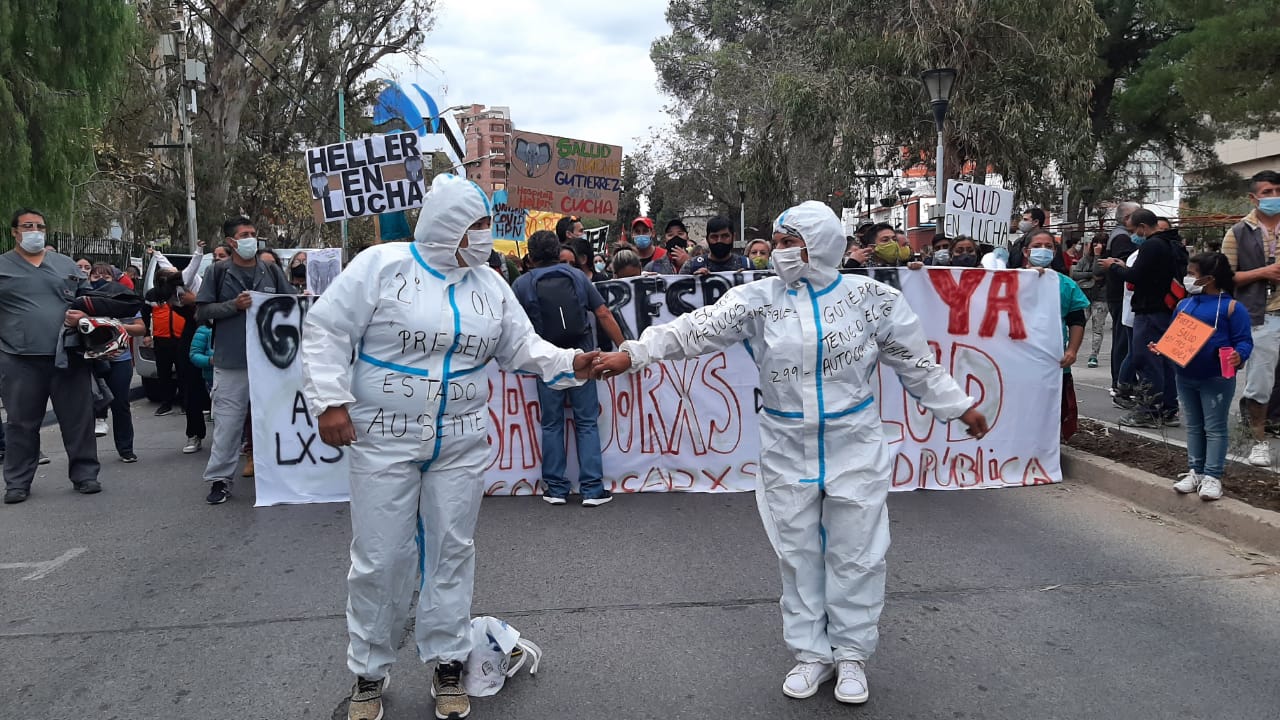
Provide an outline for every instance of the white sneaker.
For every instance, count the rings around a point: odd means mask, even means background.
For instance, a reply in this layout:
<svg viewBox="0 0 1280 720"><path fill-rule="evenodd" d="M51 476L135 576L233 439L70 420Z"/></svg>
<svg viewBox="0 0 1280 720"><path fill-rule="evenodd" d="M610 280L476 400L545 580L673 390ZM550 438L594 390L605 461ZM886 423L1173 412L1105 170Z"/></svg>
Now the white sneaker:
<svg viewBox="0 0 1280 720"><path fill-rule="evenodd" d="M869 689L865 674L864 665L861 661L846 660L838 662L838 678L835 689L835 697L839 702L853 704L863 704L869 699Z"/></svg>
<svg viewBox="0 0 1280 720"><path fill-rule="evenodd" d="M563 497L544 494L542 497L543 501L551 505L566 505L567 499Z"/></svg>
<svg viewBox="0 0 1280 720"><path fill-rule="evenodd" d="M1190 470L1180 475L1178 480L1173 487L1178 493L1187 494L1195 492L1201 486L1201 478L1194 470Z"/></svg>
<svg viewBox="0 0 1280 720"><path fill-rule="evenodd" d="M1261 441L1254 444L1248 457L1248 464L1260 467L1269 467L1272 463L1270 448L1269 443L1265 441Z"/></svg>
<svg viewBox="0 0 1280 720"><path fill-rule="evenodd" d="M202 446L202 439L197 437L189 437L186 444L181 451L185 454L192 454L198 452Z"/></svg>
<svg viewBox="0 0 1280 720"><path fill-rule="evenodd" d="M835 667L831 664L820 662L801 662L794 666L787 675L782 689L785 695L794 698L801 699L813 696L818 690L821 684L832 677L835 673Z"/></svg>
<svg viewBox="0 0 1280 720"><path fill-rule="evenodd" d="M1202 500L1210 501L1219 499L1222 495L1222 488L1220 479L1210 476L1204 476L1199 489L1199 495Z"/></svg>
<svg viewBox="0 0 1280 720"><path fill-rule="evenodd" d="M100 437L105 437L108 433L108 425L106 419L95 419L95 436Z"/></svg>

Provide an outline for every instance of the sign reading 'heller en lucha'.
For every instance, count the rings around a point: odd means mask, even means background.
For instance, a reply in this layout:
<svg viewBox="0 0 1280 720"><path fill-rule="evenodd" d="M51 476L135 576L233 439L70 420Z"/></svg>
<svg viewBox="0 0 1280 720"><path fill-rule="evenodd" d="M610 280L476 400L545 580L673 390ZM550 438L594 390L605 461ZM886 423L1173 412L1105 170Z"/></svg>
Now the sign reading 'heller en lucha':
<svg viewBox="0 0 1280 720"><path fill-rule="evenodd" d="M316 220L320 224L353 218L401 211L420 207L426 194L426 182L431 169L431 157L421 155L416 133L394 133L372 136L306 150L306 164Z"/></svg>

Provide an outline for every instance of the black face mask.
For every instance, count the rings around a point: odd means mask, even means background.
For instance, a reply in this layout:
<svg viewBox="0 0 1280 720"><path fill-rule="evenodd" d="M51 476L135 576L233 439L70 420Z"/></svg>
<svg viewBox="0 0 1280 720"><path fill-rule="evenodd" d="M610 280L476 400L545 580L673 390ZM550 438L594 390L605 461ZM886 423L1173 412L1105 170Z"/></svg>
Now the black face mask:
<svg viewBox="0 0 1280 720"><path fill-rule="evenodd" d="M714 258L727 258L732 252L733 245L730 241L729 243L709 243L708 246L710 255Z"/></svg>
<svg viewBox="0 0 1280 720"><path fill-rule="evenodd" d="M294 266L291 270L291 274L294 279L306 279L306 263L301 263Z"/></svg>
<svg viewBox="0 0 1280 720"><path fill-rule="evenodd" d="M952 255L950 262L951 266L968 267L976 267L978 264L978 257L974 254L962 254L960 255Z"/></svg>

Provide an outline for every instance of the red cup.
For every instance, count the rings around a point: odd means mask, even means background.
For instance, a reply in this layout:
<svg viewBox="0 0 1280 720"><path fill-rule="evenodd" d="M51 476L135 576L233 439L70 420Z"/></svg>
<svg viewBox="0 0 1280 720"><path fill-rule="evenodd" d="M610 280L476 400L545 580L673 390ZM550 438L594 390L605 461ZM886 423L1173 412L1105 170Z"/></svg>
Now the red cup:
<svg viewBox="0 0 1280 720"><path fill-rule="evenodd" d="M1219 353L1221 369L1221 373L1224 378L1233 378L1236 374L1236 369L1232 363L1231 359L1236 350L1232 347L1220 347Z"/></svg>

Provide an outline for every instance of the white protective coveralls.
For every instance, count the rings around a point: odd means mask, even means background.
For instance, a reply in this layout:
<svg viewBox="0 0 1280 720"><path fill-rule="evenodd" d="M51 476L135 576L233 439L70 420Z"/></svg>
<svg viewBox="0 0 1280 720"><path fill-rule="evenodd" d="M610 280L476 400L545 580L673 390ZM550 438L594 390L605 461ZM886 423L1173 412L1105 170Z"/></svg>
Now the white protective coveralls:
<svg viewBox="0 0 1280 720"><path fill-rule="evenodd" d="M950 421L975 404L936 361L916 316L897 290L859 275L839 275L837 270L846 242L841 223L826 205L811 200L782 213L773 230L805 239L809 266L790 287L774 276L731 289L716 303L647 329L638 340L624 344L636 369L648 362L698 356L742 342L757 364L764 408L760 418L761 460L756 494L765 528L780 559L784 639L798 662L865 661L875 651L885 590L885 557L890 540L886 501L891 479L891 456L883 438L876 397L878 360L896 371L906 389L939 418Z"/></svg>
<svg viewBox="0 0 1280 720"><path fill-rule="evenodd" d="M473 537L483 491L483 471L489 460L486 363L495 358L504 369L530 371L556 387L574 387L573 351L556 347L538 337L506 281L487 266L460 267L455 253L470 224L492 213L489 200L476 184L454 175L437 176L425 200L412 242L375 245L358 254L309 311L304 324L301 353L308 409L317 417L328 408L347 405L357 437L350 450L352 544L347 615L349 633L348 664L354 674L373 680L387 675L421 573L415 631L418 652L422 661L465 661L472 647L470 620L474 575Z"/></svg>

